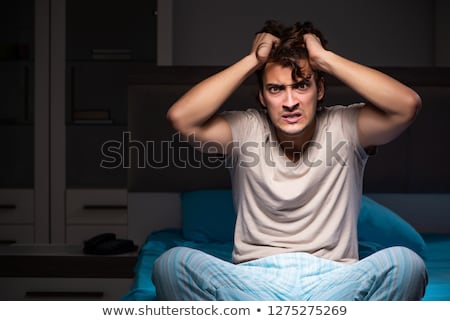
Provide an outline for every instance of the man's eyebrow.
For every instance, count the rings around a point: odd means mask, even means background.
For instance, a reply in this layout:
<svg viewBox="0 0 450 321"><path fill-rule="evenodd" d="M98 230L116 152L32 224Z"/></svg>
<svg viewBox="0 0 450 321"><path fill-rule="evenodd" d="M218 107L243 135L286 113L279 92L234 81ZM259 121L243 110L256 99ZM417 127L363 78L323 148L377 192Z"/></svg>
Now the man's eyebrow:
<svg viewBox="0 0 450 321"><path fill-rule="evenodd" d="M310 77L306 78L302 78L295 82L290 84L269 83L266 84L266 87L277 87L281 88L286 87L293 87L306 83L307 85L310 81Z"/></svg>
<svg viewBox="0 0 450 321"><path fill-rule="evenodd" d="M311 82L310 78L304 78L290 85L291 86L295 86L305 84L309 84Z"/></svg>

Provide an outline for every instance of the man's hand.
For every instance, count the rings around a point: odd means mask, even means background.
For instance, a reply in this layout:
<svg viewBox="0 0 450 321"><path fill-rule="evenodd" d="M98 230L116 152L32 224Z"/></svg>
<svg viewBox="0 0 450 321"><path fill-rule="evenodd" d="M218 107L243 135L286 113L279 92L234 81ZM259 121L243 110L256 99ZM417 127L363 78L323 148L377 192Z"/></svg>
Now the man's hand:
<svg viewBox="0 0 450 321"><path fill-rule="evenodd" d="M319 38L313 34L310 33L303 35L303 37L309 57L309 61L312 68L316 70L325 71L326 73L326 55L328 51L324 49Z"/></svg>
<svg viewBox="0 0 450 321"><path fill-rule="evenodd" d="M278 45L280 39L269 33L258 33L255 37L252 48L251 53L255 55L257 59L260 66L264 64L267 60L271 52L272 48Z"/></svg>

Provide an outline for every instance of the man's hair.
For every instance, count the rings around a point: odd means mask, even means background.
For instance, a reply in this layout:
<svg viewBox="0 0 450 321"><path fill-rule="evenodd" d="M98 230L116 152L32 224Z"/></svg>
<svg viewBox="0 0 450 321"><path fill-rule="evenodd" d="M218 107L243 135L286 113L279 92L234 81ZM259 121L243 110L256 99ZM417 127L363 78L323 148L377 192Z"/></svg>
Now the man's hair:
<svg viewBox="0 0 450 321"><path fill-rule="evenodd" d="M303 37L304 34L310 33L315 35L320 39L322 46L326 47L327 42L320 31L314 27L311 22L306 22L302 23L298 22L291 26L286 26L275 20L267 20L263 28L257 33L269 33L280 39L279 45L273 47L268 59L266 63L273 62L285 67L290 67L292 71L292 78L295 82L299 78L305 78L308 76L302 73L302 69L298 64L301 59L309 60L309 57ZM265 64L257 72L258 81L261 89L263 86L263 81L262 79L265 67ZM324 75L319 71L313 70L317 84Z"/></svg>

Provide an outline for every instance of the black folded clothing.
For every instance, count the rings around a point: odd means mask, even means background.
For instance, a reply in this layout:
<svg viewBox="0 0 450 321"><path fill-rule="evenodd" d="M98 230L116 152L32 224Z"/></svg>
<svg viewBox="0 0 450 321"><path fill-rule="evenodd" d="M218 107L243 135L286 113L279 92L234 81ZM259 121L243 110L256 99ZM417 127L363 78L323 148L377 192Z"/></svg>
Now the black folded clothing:
<svg viewBox="0 0 450 321"><path fill-rule="evenodd" d="M111 233L103 233L92 238L84 242L84 246L83 251L85 254L106 255L110 255L127 253L136 251L138 247L134 244L132 240L121 239L117 239L115 234Z"/></svg>

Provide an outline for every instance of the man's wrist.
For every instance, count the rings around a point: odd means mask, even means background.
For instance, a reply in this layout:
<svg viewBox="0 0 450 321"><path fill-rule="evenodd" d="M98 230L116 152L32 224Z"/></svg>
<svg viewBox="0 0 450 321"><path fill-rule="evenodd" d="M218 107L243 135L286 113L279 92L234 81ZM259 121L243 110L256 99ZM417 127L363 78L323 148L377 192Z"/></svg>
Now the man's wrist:
<svg viewBox="0 0 450 321"><path fill-rule="evenodd" d="M336 58L336 54L334 52L330 51L326 50L328 51L324 51L322 55L316 60L316 65L317 65L316 69L326 73L332 74L333 70L333 62Z"/></svg>
<svg viewBox="0 0 450 321"><path fill-rule="evenodd" d="M263 66L264 63L263 63L258 59L254 53L251 53L243 58L244 63L245 62L249 69L250 73L254 72Z"/></svg>

